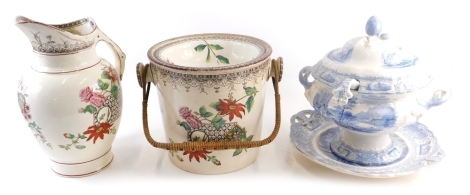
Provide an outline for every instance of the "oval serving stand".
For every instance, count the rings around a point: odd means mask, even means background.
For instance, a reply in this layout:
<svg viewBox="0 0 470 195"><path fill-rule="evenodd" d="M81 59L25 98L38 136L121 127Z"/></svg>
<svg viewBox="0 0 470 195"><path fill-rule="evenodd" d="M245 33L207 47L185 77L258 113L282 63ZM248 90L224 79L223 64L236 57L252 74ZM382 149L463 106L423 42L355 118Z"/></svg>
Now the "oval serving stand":
<svg viewBox="0 0 470 195"><path fill-rule="evenodd" d="M368 36L355 38L349 41L341 48L331 51L321 60L313 66L304 67L299 74L299 80L305 88L305 96L315 110L304 110L292 116L290 139L297 150L309 159L329 168L345 173L359 176L380 178L402 176L436 164L441 161L444 155L431 131L417 120L430 108L441 104L448 100L451 93L450 89L442 89L436 90L429 87L433 79L428 65L419 62L417 57L398 46L389 35L381 32L382 25L378 17L373 16L367 21L365 30ZM314 78L313 82L308 81L309 76Z"/></svg>

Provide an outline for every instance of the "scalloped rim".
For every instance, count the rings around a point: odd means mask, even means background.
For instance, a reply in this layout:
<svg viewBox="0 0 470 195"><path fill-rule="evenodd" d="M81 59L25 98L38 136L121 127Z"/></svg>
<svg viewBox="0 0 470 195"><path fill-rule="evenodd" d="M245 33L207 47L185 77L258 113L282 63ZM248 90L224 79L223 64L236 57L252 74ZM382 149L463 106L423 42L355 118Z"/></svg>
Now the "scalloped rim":
<svg viewBox="0 0 470 195"><path fill-rule="evenodd" d="M301 149L297 148L292 139L291 135L292 131L294 131L292 122L292 118L303 112L307 111L311 111L316 112L313 110L303 110L291 116L291 131L289 134L289 139L292 147L296 149L301 155L310 160L318 164L330 169L346 174L367 178L391 178L405 176L429 168L436 166L445 156L444 150L436 143L437 148L435 152L428 154L428 156L432 156L438 153L441 155L441 159L439 161L432 164L427 164L420 167L414 170L392 173L360 173L349 170L345 167L343 167L336 165L330 165L320 159L317 159L302 152ZM397 134L403 138L403 134L402 136L398 131ZM408 157L411 153L409 153L404 160ZM327 158L334 161L332 158L326 157ZM325 127L325 124L320 125ZM404 141L409 142L409 139ZM320 154L324 155L321 151ZM320 130L323 132L324 130ZM311 138L314 139L316 138ZM388 166L390 165L385 165Z"/></svg>

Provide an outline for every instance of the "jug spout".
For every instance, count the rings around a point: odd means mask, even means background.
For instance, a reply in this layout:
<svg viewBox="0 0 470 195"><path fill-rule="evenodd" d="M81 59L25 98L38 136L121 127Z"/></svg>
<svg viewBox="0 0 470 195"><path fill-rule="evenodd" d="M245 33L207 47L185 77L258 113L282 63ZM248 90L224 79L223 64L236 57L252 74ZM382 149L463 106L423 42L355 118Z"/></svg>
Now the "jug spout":
<svg viewBox="0 0 470 195"><path fill-rule="evenodd" d="M124 70L126 56L117 44L104 34L97 26L94 20L88 17L68 23L62 24L46 24L32 20L22 16L17 16L15 22L16 26L24 33L29 40L34 51L39 59L37 64L32 65L32 69L41 72L55 73L60 72L66 72L80 70L96 65L101 61L100 57L96 55L95 46L98 42L103 41L115 52L115 61L114 65L121 78Z"/></svg>
<svg viewBox="0 0 470 195"><path fill-rule="evenodd" d="M84 18L69 23L61 24L46 24L32 20L22 16L17 16L15 22L16 26L26 35L30 42L34 51L40 53L51 53L56 54L73 53L78 51L87 49L93 46L95 42L95 38L94 33L97 28L96 23L90 18Z"/></svg>

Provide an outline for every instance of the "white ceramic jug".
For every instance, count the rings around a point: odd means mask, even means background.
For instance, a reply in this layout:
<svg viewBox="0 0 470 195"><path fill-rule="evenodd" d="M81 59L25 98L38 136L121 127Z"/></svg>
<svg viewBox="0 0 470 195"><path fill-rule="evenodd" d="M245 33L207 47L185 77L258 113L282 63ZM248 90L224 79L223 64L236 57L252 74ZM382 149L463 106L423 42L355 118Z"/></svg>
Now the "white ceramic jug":
<svg viewBox="0 0 470 195"><path fill-rule="evenodd" d="M36 61L23 75L18 85L18 102L22 113L33 135L38 139L39 145L50 158L52 170L59 175L67 177L78 177L90 175L98 172L107 167L112 161L113 157L111 147L119 126L121 118L122 102L121 80L124 69L125 55L117 45L102 32L91 18L85 18L69 23L57 25L50 25L34 21L19 15L16 19L16 25L24 33L31 43ZM108 43L115 52L117 62L114 67L107 61L96 55L95 46L100 40Z"/></svg>

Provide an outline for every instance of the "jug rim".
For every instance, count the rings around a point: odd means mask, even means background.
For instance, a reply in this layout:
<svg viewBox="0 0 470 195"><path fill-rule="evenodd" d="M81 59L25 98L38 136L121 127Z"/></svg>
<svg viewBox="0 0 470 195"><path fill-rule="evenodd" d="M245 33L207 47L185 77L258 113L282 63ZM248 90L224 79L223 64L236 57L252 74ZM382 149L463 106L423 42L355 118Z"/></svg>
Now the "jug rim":
<svg viewBox="0 0 470 195"><path fill-rule="evenodd" d="M147 55L151 62L155 64L161 65L167 68L188 71L206 71L204 72L227 70L232 70L250 66L251 65L257 64L266 60L269 59L272 53L272 49L270 45L265 41L255 37L244 35L239 34L221 33L203 33L199 34L195 34L180 36L168 39L160 42L152 46L148 51ZM170 63L156 54L156 53L165 49L168 45L183 43L189 41L193 41L200 38L215 38L223 40L232 41L238 41L239 42L244 41L259 47L262 48L262 52L253 59L245 62L231 65L225 65L218 67L197 67L187 66Z"/></svg>
<svg viewBox="0 0 470 195"><path fill-rule="evenodd" d="M97 29L98 28L96 22L90 17L83 17L79 19L75 20L71 22L52 24L48 24L30 19L24 16L19 15L15 17L15 24L17 25L22 24L26 24L30 23L32 24L36 24L49 27L55 30L61 31L62 32L71 34L77 36L86 36L94 33ZM72 28L84 24L89 24L92 26L92 30L90 32L81 34L72 33L72 32L65 30L65 28Z"/></svg>

